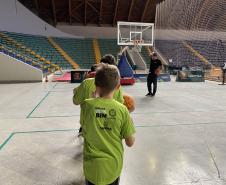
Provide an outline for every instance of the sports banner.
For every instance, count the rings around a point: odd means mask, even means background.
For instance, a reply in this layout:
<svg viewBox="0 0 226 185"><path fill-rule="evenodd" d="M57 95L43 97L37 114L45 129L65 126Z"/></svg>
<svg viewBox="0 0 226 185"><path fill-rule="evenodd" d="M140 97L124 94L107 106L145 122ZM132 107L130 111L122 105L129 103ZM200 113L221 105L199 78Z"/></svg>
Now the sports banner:
<svg viewBox="0 0 226 185"><path fill-rule="evenodd" d="M190 70L186 71L178 71L176 81L181 82L204 82L205 80L204 76L204 72L200 70L195 71L197 70L188 71Z"/></svg>

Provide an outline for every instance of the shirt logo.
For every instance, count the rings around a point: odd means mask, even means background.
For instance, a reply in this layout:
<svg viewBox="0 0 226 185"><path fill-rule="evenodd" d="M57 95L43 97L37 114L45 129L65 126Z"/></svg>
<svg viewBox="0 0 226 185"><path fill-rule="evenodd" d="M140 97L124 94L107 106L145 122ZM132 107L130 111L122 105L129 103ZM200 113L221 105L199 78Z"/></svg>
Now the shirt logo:
<svg viewBox="0 0 226 185"><path fill-rule="evenodd" d="M112 117L116 117L116 111L113 109L112 108L109 112L109 115Z"/></svg>
<svg viewBox="0 0 226 185"><path fill-rule="evenodd" d="M96 110L95 109L96 113L96 118L107 118L107 114L105 109L103 108L95 108Z"/></svg>

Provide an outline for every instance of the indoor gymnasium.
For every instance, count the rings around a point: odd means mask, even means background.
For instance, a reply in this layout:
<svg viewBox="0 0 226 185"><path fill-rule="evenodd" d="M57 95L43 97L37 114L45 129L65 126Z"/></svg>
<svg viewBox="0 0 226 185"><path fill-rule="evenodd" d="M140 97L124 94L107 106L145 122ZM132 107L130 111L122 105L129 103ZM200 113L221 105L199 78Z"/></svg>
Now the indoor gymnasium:
<svg viewBox="0 0 226 185"><path fill-rule="evenodd" d="M226 88L225 84L226 68L226 2L222 0L59 0L0 0L0 185L199 185L226 185Z"/></svg>

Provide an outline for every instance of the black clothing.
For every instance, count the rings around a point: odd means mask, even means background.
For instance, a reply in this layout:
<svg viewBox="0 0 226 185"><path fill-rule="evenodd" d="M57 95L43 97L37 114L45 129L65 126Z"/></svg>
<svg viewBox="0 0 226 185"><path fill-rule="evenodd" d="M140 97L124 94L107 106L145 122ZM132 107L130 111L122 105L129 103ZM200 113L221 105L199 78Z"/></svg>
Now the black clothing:
<svg viewBox="0 0 226 185"><path fill-rule="evenodd" d="M158 78L156 74L156 69L157 69L162 66L162 64L160 60L158 59L155 60L151 59L149 72L147 80L147 85L149 94L152 94L150 95L155 96L155 94L157 90L157 78ZM152 83L153 85L153 92L152 89Z"/></svg>
<svg viewBox="0 0 226 185"><path fill-rule="evenodd" d="M223 79L222 84L226 83L225 82L226 69L223 69Z"/></svg>
<svg viewBox="0 0 226 185"><path fill-rule="evenodd" d="M82 133L82 127L79 128L79 133Z"/></svg>
<svg viewBox="0 0 226 185"><path fill-rule="evenodd" d="M120 178L116 179L116 181L108 185L119 185L119 179ZM86 181L86 185L95 185L91 183L92 182Z"/></svg>
<svg viewBox="0 0 226 185"><path fill-rule="evenodd" d="M149 72L155 74L156 69L157 69L162 66L162 64L160 60L158 59L155 60L151 59L150 63L150 67Z"/></svg>
<svg viewBox="0 0 226 185"><path fill-rule="evenodd" d="M149 94L152 94L154 96L157 90L157 78L158 78L156 74L153 75L152 73L149 73L147 80L147 85ZM152 83L153 85L153 92L152 89Z"/></svg>

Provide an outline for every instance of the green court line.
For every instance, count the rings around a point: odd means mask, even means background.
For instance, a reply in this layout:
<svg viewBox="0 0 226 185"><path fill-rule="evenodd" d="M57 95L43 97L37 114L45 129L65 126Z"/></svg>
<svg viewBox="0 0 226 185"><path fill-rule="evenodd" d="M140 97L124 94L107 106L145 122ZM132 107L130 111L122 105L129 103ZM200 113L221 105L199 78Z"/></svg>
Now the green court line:
<svg viewBox="0 0 226 185"><path fill-rule="evenodd" d="M40 101L33 109L27 116L26 118L30 118L30 117L32 114L41 104L48 96L50 94L50 90Z"/></svg>
<svg viewBox="0 0 226 185"><path fill-rule="evenodd" d="M0 145L0 150L2 150L5 145L9 142L14 135L14 133L11 133L7 139Z"/></svg>
<svg viewBox="0 0 226 185"><path fill-rule="evenodd" d="M140 128L145 127L166 127L181 126L192 126L207 125L222 124L226 124L226 121L221 121L223 122L209 122L193 123L185 123L179 124L181 123L175 124L166 124L150 125L136 125L136 127L142 127ZM30 117L31 118L36 119L55 118L62 118L77 117L81 115L70 115L60 116L56 116L52 115L54 116L44 116Z"/></svg>
<svg viewBox="0 0 226 185"><path fill-rule="evenodd" d="M57 82L56 85L55 83L47 93L40 101L33 109L26 117L26 118L30 118L30 117L32 114L40 105L47 97L51 92L51 90L55 88L58 84Z"/></svg>
<svg viewBox="0 0 226 185"><path fill-rule="evenodd" d="M39 133L44 133L59 132L66 132L75 131L79 129L54 129L52 130L42 130L32 131L28 131L14 132L14 134L24 134Z"/></svg>
<svg viewBox="0 0 226 185"><path fill-rule="evenodd" d="M8 137L0 146L0 150L2 150L9 142L13 137L14 135L19 134L26 134L39 133L43 133L60 132L70 132L79 130L77 129L54 129L52 130L45 130L29 131L25 131L15 132L11 133ZM180 124L164 125L137 125L134 127L139 128L151 128L166 127L183 126L194 126L207 125L222 124L226 124L226 122L212 122L208 123L203 123L187 124Z"/></svg>
<svg viewBox="0 0 226 185"><path fill-rule="evenodd" d="M138 113L140 112L136 113L136 112L130 114L133 115L139 115L154 114L167 114L182 113L197 113L201 112L199 113L214 112L226 112L226 110L209 110L207 111L181 111L173 112L175 111L161 112L150 112L140 113L142 112ZM59 115L45 116L29 116L29 118L35 118L33 119L44 118L56 118L71 117L76 117L81 115L78 114L76 115L64 115L60 116L62 115L57 116Z"/></svg>
<svg viewBox="0 0 226 185"><path fill-rule="evenodd" d="M58 116L52 115L54 116L30 116L29 118L37 119L46 118L62 118L73 117L77 117L81 115L78 114L76 115L68 115Z"/></svg>
<svg viewBox="0 0 226 185"><path fill-rule="evenodd" d="M52 130L44 130L40 131L42 130L32 131L27 131L15 132L11 133L8 137L0 146L0 151L6 146L13 137L15 135L20 134L24 134L39 133L44 133L59 132L69 132L76 131L79 129L56 129Z"/></svg>

